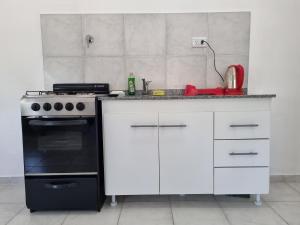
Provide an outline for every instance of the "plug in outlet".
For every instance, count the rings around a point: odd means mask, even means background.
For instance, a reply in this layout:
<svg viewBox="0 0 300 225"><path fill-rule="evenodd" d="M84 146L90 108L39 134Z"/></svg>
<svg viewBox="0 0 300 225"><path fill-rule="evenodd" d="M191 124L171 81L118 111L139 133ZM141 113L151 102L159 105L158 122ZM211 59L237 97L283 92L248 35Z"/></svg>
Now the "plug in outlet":
<svg viewBox="0 0 300 225"><path fill-rule="evenodd" d="M201 44L202 40L207 41L207 37L192 37L192 48L202 48L206 47L206 44L205 43Z"/></svg>

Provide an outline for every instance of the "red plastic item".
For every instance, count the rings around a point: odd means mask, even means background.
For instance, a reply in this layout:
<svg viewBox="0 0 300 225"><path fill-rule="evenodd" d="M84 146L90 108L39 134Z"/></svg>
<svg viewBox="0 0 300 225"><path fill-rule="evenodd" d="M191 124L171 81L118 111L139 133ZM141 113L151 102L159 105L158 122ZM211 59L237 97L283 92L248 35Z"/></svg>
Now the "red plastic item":
<svg viewBox="0 0 300 225"><path fill-rule="evenodd" d="M189 96L206 95L224 95L224 89L219 87L218 88L206 89L197 89L195 86L191 85L186 85L185 91L184 92L184 96Z"/></svg>
<svg viewBox="0 0 300 225"><path fill-rule="evenodd" d="M191 84L187 85L186 86L184 93L184 96L188 96L207 95L215 95L219 96L226 95L242 95L244 94L243 90L244 74L244 69L242 65L232 65L228 67L234 67L236 71L236 88L232 89L226 88L225 89L220 87L216 88L206 89L197 89L196 86L190 85Z"/></svg>

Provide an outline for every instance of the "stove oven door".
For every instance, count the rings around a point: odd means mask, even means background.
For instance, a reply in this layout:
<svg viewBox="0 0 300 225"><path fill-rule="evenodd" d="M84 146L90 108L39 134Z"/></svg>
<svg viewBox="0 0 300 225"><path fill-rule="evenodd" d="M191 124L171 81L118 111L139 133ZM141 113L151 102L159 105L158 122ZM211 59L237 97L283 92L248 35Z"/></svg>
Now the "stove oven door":
<svg viewBox="0 0 300 225"><path fill-rule="evenodd" d="M98 155L96 127L96 121L95 117L77 117L47 118L24 117L22 119L23 140L24 158L25 175L43 175L76 174L80 175L87 174L96 174L97 168L97 161Z"/></svg>

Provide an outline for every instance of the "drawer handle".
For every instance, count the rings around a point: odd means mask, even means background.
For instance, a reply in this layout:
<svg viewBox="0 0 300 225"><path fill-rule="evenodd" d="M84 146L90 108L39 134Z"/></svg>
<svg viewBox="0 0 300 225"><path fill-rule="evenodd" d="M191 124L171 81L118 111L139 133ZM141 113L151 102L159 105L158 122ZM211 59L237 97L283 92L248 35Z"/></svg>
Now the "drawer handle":
<svg viewBox="0 0 300 225"><path fill-rule="evenodd" d="M246 155L258 155L258 153L256 152L252 152L242 153L238 153L232 152L228 154L232 156Z"/></svg>
<svg viewBox="0 0 300 225"><path fill-rule="evenodd" d="M158 127L158 125L131 125L132 128L153 128Z"/></svg>
<svg viewBox="0 0 300 225"><path fill-rule="evenodd" d="M62 183L58 183L52 182L54 183L49 183L45 184L45 188L50 189L56 189L54 190L65 189L74 188L78 186L78 183L74 182Z"/></svg>
<svg viewBox="0 0 300 225"><path fill-rule="evenodd" d="M177 125L159 125L159 127L164 128L177 128L175 127L183 128L188 126L184 124L179 124Z"/></svg>
<svg viewBox="0 0 300 225"><path fill-rule="evenodd" d="M244 127L257 127L260 125L258 124L233 124L229 126L233 128Z"/></svg>

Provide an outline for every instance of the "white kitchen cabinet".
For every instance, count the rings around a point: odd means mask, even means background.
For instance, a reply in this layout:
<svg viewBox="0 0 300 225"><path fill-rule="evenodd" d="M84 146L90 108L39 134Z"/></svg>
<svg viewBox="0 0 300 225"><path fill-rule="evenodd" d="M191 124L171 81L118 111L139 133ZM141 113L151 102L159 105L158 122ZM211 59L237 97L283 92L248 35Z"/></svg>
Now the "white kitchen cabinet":
<svg viewBox="0 0 300 225"><path fill-rule="evenodd" d="M159 145L160 167L160 194L206 194L213 193L213 112L175 113L171 112L169 113L159 113Z"/></svg>
<svg viewBox="0 0 300 225"><path fill-rule="evenodd" d="M158 146L158 113L110 113L108 114L104 114L103 120L104 138L104 153L105 185L106 195L123 195L146 194L159 194L159 166L157 146Z"/></svg>
<svg viewBox="0 0 300 225"><path fill-rule="evenodd" d="M116 195L161 194L256 194L256 205L261 205L260 194L269 193L269 179L270 125L270 98L247 98L243 99L235 98L223 99L147 100L102 100L102 107L104 144L105 188L106 195L111 195L113 204Z"/></svg>

